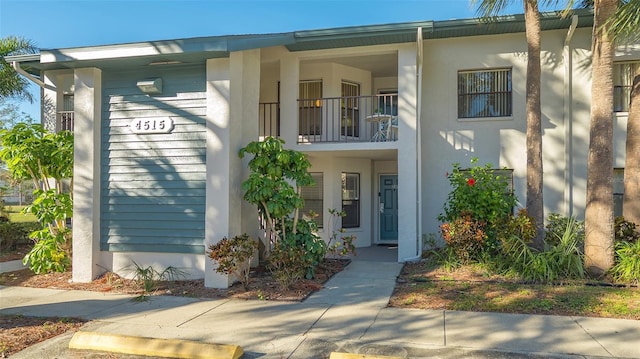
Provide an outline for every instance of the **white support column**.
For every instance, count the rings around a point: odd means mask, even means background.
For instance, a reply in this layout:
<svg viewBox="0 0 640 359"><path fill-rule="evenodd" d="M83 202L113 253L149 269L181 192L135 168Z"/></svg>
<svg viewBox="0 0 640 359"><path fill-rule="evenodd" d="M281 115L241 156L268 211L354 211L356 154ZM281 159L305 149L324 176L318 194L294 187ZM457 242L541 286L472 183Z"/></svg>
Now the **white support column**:
<svg viewBox="0 0 640 359"><path fill-rule="evenodd" d="M281 85L280 124L281 138L285 140L288 148L296 145L298 137L298 105L296 100L299 96L299 76L300 69L299 60L294 54L284 54L280 63Z"/></svg>
<svg viewBox="0 0 640 359"><path fill-rule="evenodd" d="M205 229L205 250L211 244L215 243L229 234L229 207L230 155L229 143L230 131L230 59L207 59L206 69L207 85L207 106L206 167L207 171ZM205 287L227 288L229 284L228 276L215 272L214 264L211 260L205 259Z"/></svg>
<svg viewBox="0 0 640 359"><path fill-rule="evenodd" d="M101 70L96 68L75 69L74 78L74 135L74 183L73 196L74 200L73 217L73 282L90 282L102 271L97 265L100 253L100 212L101 144L101 119L102 75Z"/></svg>
<svg viewBox="0 0 640 359"><path fill-rule="evenodd" d="M58 132L57 116L58 102L59 102L58 95L54 90L47 88L41 88L42 94L41 100L42 104L41 109L41 123L45 129L51 132ZM51 87L56 87L57 83L57 77L55 73L49 72L45 72L43 76L43 80L47 85L51 85Z"/></svg>
<svg viewBox="0 0 640 359"><path fill-rule="evenodd" d="M260 50L232 52L229 59L211 59L207 61L207 172L205 246L215 243L225 237L229 238L249 231L251 225L257 226L257 218L254 211L248 219L242 216L250 212L249 204L243 203L241 184L248 175L245 162L238 157L239 149L249 142L258 138L258 113L260 70ZM230 277L215 272L215 264L207 258L205 262L205 287L227 288L230 283Z"/></svg>
<svg viewBox="0 0 640 359"><path fill-rule="evenodd" d="M420 255L418 252L420 235L417 231L419 218L418 218L417 179L418 164L417 147L417 140L418 136L416 123L417 119L416 105L417 101L416 86L417 72L415 43L401 47L398 52L398 132L402 143L398 148L398 165L398 201L399 205L398 214L398 261L404 261L413 259Z"/></svg>

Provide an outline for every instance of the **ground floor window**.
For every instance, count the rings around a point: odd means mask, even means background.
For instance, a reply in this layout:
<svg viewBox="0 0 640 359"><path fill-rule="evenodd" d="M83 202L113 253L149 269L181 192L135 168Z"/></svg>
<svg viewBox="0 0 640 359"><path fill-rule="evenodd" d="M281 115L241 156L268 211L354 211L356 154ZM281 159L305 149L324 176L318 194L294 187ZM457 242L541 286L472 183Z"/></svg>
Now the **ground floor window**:
<svg viewBox="0 0 640 359"><path fill-rule="evenodd" d="M300 189L301 196L304 200L304 206L300 211L300 216L306 216L314 220L319 228L323 228L323 216L324 212L323 203L323 173L315 173L310 173L314 181L314 184L309 186L301 186Z"/></svg>
<svg viewBox="0 0 640 359"><path fill-rule="evenodd" d="M623 212L624 185L624 168L614 168L613 177L613 190L614 212L614 217L622 216Z"/></svg>
<svg viewBox="0 0 640 359"><path fill-rule="evenodd" d="M342 219L342 228L353 228L360 227L360 173L343 173L341 174L342 194L342 211L346 214Z"/></svg>

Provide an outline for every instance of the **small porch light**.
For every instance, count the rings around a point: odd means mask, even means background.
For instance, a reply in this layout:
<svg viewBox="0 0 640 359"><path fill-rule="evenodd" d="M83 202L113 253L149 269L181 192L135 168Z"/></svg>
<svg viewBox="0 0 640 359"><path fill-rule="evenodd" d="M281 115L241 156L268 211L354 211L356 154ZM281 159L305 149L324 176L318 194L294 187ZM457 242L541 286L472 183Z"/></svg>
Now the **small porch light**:
<svg viewBox="0 0 640 359"><path fill-rule="evenodd" d="M160 78L157 78L153 79L147 79L138 81L136 85L143 93L148 94L161 94L162 92L162 79Z"/></svg>

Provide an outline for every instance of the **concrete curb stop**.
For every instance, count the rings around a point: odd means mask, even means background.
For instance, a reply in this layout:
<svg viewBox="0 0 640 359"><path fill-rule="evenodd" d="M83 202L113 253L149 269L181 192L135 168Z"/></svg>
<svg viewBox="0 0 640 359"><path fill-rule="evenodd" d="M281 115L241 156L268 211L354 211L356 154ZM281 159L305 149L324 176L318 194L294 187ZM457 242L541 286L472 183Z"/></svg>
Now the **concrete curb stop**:
<svg viewBox="0 0 640 359"><path fill-rule="evenodd" d="M238 359L243 355L243 351L241 347L236 345L218 344L212 344L186 340L164 339L130 336L95 332L79 331L74 334L69 344L69 349L102 351L125 354L166 357L171 358L218 359Z"/></svg>
<svg viewBox="0 0 640 359"><path fill-rule="evenodd" d="M392 356L376 355L358 354L348 353L332 352L329 359L401 359L403 358Z"/></svg>

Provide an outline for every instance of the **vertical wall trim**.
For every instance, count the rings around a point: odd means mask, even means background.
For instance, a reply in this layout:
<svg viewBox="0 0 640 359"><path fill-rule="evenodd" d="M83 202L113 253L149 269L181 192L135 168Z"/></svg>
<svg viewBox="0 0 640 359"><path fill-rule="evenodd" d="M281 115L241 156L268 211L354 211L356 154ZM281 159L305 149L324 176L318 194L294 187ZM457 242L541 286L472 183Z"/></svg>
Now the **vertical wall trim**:
<svg viewBox="0 0 640 359"><path fill-rule="evenodd" d="M91 282L101 270L97 265L99 257L100 223L100 181L101 129L102 71L96 68L75 69L74 76L74 135L74 185L73 194L74 198L73 219L73 282Z"/></svg>
<svg viewBox="0 0 640 359"><path fill-rule="evenodd" d="M402 146L398 146L398 158L403 160L398 162L398 201L399 205L398 222L398 261L406 261L415 258L418 250L419 237L418 228L418 203L416 199L416 192L418 176L417 135L417 114L416 110L417 98L417 64L415 43L398 48L398 110L399 125L398 132L402 137Z"/></svg>
<svg viewBox="0 0 640 359"><path fill-rule="evenodd" d="M206 66L206 101L207 105L206 116L206 170L207 168L205 219L205 252L209 245L214 243L229 235L229 203L230 195L229 190L230 172L229 160L230 114L230 59L208 59ZM225 288L229 286L229 277L216 272L214 264L211 260L205 259L205 287Z"/></svg>

